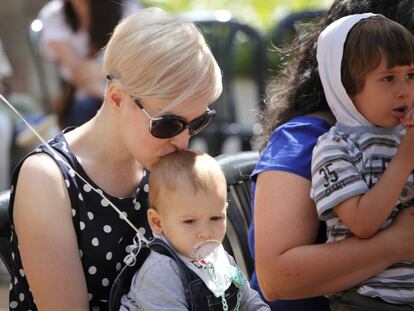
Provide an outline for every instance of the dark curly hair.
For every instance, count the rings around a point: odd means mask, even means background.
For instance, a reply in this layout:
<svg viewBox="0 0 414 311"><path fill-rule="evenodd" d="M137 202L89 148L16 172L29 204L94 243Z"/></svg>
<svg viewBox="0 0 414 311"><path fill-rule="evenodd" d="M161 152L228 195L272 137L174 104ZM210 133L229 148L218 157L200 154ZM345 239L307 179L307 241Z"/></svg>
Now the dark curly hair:
<svg viewBox="0 0 414 311"><path fill-rule="evenodd" d="M282 70L276 79L268 86L265 109L259 113L259 118L263 132L256 137L256 143L260 149L264 148L274 129L280 125L295 117L312 113L324 111L330 111L326 101L319 75L316 57L316 42L321 31L332 22L346 15L369 12L381 14L401 24L414 34L414 8L412 0L336 0L320 19L317 23L309 24L306 28L306 35L298 36L291 45L280 51L282 59L286 59L281 66Z"/></svg>

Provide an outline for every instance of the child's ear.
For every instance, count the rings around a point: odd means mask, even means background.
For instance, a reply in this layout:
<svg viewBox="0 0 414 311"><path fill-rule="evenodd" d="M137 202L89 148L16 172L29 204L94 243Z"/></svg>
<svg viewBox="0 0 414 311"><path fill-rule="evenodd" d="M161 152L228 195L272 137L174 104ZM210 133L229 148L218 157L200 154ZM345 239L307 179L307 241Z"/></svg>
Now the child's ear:
<svg viewBox="0 0 414 311"><path fill-rule="evenodd" d="M147 216L148 222L153 232L157 234L162 234L162 221L160 216L157 210L153 209L154 208L149 208L147 212Z"/></svg>

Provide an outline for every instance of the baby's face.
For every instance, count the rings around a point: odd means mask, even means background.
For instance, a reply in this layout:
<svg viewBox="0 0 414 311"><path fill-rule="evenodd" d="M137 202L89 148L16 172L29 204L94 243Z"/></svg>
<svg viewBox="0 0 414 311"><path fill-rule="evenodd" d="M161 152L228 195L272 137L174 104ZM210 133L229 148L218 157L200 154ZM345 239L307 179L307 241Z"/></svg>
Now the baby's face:
<svg viewBox="0 0 414 311"><path fill-rule="evenodd" d="M181 255L191 258L193 247L200 242L208 240L216 240L221 243L224 238L226 230L226 214L227 204L225 191L211 191L209 192L199 191L195 194L190 190L186 193L182 191L170 192L162 198L160 202L162 206L159 211L159 215L161 219L162 232L166 238Z"/></svg>
<svg viewBox="0 0 414 311"><path fill-rule="evenodd" d="M400 124L402 118L408 110L413 109L414 95L414 64L401 66L397 66L389 68L385 57L381 57L381 61L377 68L367 74L363 89L352 98L355 106L358 110L365 118L376 126L385 127L394 127Z"/></svg>

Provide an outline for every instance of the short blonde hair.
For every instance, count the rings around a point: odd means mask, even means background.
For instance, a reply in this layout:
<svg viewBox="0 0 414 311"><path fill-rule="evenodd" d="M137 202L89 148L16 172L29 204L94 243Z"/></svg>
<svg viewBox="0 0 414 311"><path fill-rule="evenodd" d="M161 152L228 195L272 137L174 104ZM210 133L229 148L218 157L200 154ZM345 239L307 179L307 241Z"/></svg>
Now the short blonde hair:
<svg viewBox="0 0 414 311"><path fill-rule="evenodd" d="M225 199L227 198L227 186L224 174L218 162L212 157L207 154L201 153L191 150L180 150L171 153L163 157L152 170L149 179L149 204L150 208L158 209L160 195L166 195L170 192L179 190L182 187L186 187L184 191L190 194L195 194L201 191L208 193L217 193L222 194Z"/></svg>
<svg viewBox="0 0 414 311"><path fill-rule="evenodd" d="M173 108L185 101L190 100L204 101L210 103L214 102L220 95L222 91L222 83L221 72L216 61L199 30L191 23L183 21L169 14L158 8L148 8L139 11L123 20L115 29L105 51L103 67L105 73L115 79L119 79L128 94L138 97L151 97L162 100L168 100L172 102L164 110Z"/></svg>

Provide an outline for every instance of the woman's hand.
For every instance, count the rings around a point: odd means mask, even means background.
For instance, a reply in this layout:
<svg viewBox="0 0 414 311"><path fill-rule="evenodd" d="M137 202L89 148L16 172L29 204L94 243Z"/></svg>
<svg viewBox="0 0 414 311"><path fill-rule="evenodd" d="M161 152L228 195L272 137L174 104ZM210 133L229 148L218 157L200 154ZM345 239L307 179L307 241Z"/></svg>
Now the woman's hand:
<svg viewBox="0 0 414 311"><path fill-rule="evenodd" d="M411 208L406 208L400 211L389 228L385 232L388 238L387 244L392 245L396 248L393 252L395 258L394 261L403 261L414 262L414 207L409 207Z"/></svg>
<svg viewBox="0 0 414 311"><path fill-rule="evenodd" d="M60 66L66 70L69 74L69 82L78 89L82 90L87 94L98 98L102 98L104 93L105 85L105 76L99 63L94 58L80 59L73 49L72 45L66 42L54 41L49 43L49 47L53 52Z"/></svg>

